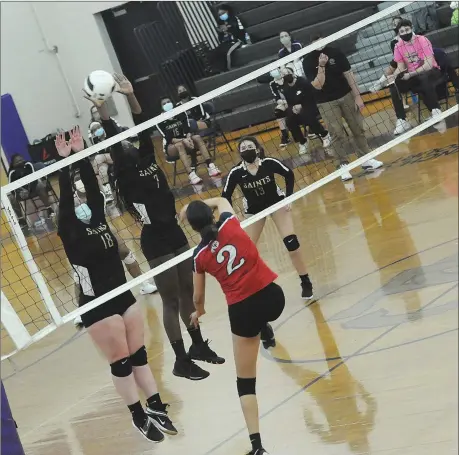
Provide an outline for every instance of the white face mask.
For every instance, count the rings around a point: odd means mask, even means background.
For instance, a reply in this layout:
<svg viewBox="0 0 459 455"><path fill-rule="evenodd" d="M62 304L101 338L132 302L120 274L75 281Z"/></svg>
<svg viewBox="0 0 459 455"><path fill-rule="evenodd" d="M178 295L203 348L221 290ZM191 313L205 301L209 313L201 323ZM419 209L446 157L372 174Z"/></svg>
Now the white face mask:
<svg viewBox="0 0 459 455"><path fill-rule="evenodd" d="M453 10L459 9L459 1L457 1L453 2L455 1L451 2L450 7Z"/></svg>
<svg viewBox="0 0 459 455"><path fill-rule="evenodd" d="M284 36L280 38L280 42L284 45L290 45L291 43L291 37L287 36Z"/></svg>

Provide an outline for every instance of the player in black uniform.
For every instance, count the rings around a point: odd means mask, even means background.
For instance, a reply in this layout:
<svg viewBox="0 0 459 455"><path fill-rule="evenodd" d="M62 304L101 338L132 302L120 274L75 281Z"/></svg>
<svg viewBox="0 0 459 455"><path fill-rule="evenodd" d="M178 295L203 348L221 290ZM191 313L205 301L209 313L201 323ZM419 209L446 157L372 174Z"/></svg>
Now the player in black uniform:
<svg viewBox="0 0 459 455"><path fill-rule="evenodd" d="M187 238L178 224L174 198L163 172L157 165L151 136L151 128L139 133L139 149L124 141L112 146L112 157L114 162L115 190L118 201L122 203L133 217L143 225L141 235L141 249L151 268L155 267L181 254L189 249ZM156 277L155 283L163 301L163 316L165 329L176 355L176 359L173 371L174 375L194 380L200 380L208 377L209 373L194 363L192 359L221 365L225 360L212 351L207 342L203 340L200 328L189 327L190 316L194 311L192 273L192 258L171 268ZM119 92L127 97L136 124L143 123L146 119L133 91L131 83L124 77L119 82ZM103 104L98 107L102 123L108 138L116 134L115 126L108 116L107 107ZM188 355L185 350L179 319L179 313L193 341Z"/></svg>
<svg viewBox="0 0 459 455"><path fill-rule="evenodd" d="M82 315L82 321L96 346L101 350L110 363L113 382L116 389L125 402L131 412L134 426L148 439L154 442L160 442L165 439L163 433L178 434L166 412L167 405L162 403L154 378L148 365L147 354L144 344L144 327L142 313L132 294L129 290L113 298L109 301ZM83 305L126 283L125 273L119 255L118 244L105 218L105 202L99 188L96 176L88 159L81 159L74 167L78 168L80 177L85 187L87 199L87 208L90 212L90 217L78 217L74 206L74 193L69 167L61 168L59 179L60 193L58 225L58 234L62 241L65 252L75 272L75 279L79 286L79 306ZM56 148L60 156L67 157L72 151L79 152L85 147L79 128L75 128L70 135L70 141L66 142L64 133L56 137ZM140 402L137 387L140 387L147 398L146 412Z"/></svg>
<svg viewBox="0 0 459 455"><path fill-rule="evenodd" d="M228 175L222 196L232 203L232 195L237 185L243 193L245 214L249 216L257 213L284 199L285 195L277 185L275 179L276 174L284 176L286 184L286 195L290 196L293 192L294 184L294 174L292 170L276 159L266 157L263 149L255 137L244 137L239 142L238 147L242 161L232 169ZM290 205L275 212L271 216L282 239L289 253L292 263L300 276L302 289L302 297L306 300L313 300L313 289L302 256L298 239L294 231L294 227ZM247 232L253 241L257 243L265 226L266 218L265 218L247 227Z"/></svg>
<svg viewBox="0 0 459 455"><path fill-rule="evenodd" d="M195 133L201 130L205 130L211 127L211 119L209 111L209 104L200 104L185 112L189 123L191 132ZM188 90L184 85L179 85L177 88L177 93L180 100L177 104L177 106L183 105L189 101L196 99L196 97L192 96Z"/></svg>
<svg viewBox="0 0 459 455"><path fill-rule="evenodd" d="M190 184L199 184L203 180L196 174L197 160L197 154L196 150L199 150L207 165L209 176L214 177L222 174L212 161L206 145L200 135L191 131L189 120L186 113L182 113L157 125L157 128L163 137L164 150L167 156L173 158L181 157L180 158L189 175ZM167 96L161 100L162 109L166 112L174 108L172 101Z"/></svg>

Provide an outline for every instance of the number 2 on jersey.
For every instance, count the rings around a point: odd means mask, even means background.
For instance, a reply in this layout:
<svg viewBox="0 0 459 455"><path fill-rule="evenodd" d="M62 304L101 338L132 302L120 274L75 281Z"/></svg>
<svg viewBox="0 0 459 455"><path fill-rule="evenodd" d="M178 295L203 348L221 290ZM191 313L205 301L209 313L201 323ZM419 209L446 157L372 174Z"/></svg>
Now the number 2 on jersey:
<svg viewBox="0 0 459 455"><path fill-rule="evenodd" d="M220 264L224 263L226 259L228 261L227 266L227 272L229 276L245 264L245 259L242 257L238 264L234 265L237 255L237 249L232 245L226 245L222 248L221 248L217 255L217 262ZM227 255L224 254L227 253Z"/></svg>

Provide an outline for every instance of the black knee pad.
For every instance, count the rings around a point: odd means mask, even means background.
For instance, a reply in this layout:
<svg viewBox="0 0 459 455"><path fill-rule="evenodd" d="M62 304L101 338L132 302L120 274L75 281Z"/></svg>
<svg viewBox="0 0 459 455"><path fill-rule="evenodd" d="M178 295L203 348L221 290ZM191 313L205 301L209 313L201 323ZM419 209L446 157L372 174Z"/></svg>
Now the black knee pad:
<svg viewBox="0 0 459 455"><path fill-rule="evenodd" d="M289 252L293 252L299 249L300 248L300 244L296 235L289 235L283 239L285 246Z"/></svg>
<svg viewBox="0 0 459 455"><path fill-rule="evenodd" d="M130 356L131 363L133 367L138 367L146 365L148 362L147 358L147 354L145 346L142 346L139 350Z"/></svg>
<svg viewBox="0 0 459 455"><path fill-rule="evenodd" d="M256 393L256 378L237 378L237 385L239 397L242 397L248 395L255 395Z"/></svg>
<svg viewBox="0 0 459 455"><path fill-rule="evenodd" d="M143 345L138 351L131 355L131 365L134 367L142 367L148 363L147 355L147 351Z"/></svg>
<svg viewBox="0 0 459 455"><path fill-rule="evenodd" d="M131 358L123 358L111 364L111 372L113 376L118 377L125 377L129 376L132 372L132 365L130 359Z"/></svg>

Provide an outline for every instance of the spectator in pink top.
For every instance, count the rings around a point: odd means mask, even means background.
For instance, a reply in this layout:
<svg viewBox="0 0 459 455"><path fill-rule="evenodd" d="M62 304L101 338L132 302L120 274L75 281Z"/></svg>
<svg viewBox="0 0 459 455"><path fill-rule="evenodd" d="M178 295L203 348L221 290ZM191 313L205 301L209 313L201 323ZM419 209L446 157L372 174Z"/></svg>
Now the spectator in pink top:
<svg viewBox="0 0 459 455"><path fill-rule="evenodd" d="M406 115L402 95L410 91L418 93L422 97L425 104L431 113L432 118L441 114L441 111L436 91L436 82L442 77L439 66L435 59L431 42L426 37L413 34L411 21L404 19L399 23L398 28L400 40L395 46L394 53L394 60L397 64L397 68L392 76L388 77L392 99L398 123L403 122L409 124L406 120ZM439 130L444 130L446 126L443 120L434 126ZM404 131L408 129L405 124Z"/></svg>

